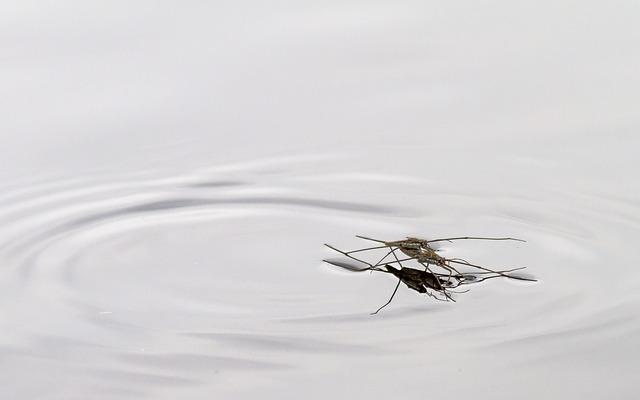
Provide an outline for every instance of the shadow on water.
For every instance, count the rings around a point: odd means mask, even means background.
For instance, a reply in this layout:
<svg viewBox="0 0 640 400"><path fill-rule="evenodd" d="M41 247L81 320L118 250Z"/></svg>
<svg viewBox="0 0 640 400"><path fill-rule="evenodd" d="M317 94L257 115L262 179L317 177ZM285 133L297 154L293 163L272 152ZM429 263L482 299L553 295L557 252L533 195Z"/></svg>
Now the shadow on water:
<svg viewBox="0 0 640 400"><path fill-rule="evenodd" d="M216 370L220 371L229 370L262 370L285 369L289 367L287 365L251 359L246 359L234 357L181 353L148 354L142 353L126 353L116 357L128 364L162 370L167 370L176 372L188 370L193 371L205 371Z"/></svg>
<svg viewBox="0 0 640 400"><path fill-rule="evenodd" d="M87 372L92 376L111 385L116 384L137 387L145 387L149 389L158 387L185 386L191 386L199 384L198 380L183 378L178 376L172 375L144 372L127 371L120 369L97 369Z"/></svg>
<svg viewBox="0 0 640 400"><path fill-rule="evenodd" d="M238 181L204 181L206 182L201 182L185 185L185 187L200 188L214 188L235 187L242 186L246 185L246 182Z"/></svg>
<svg viewBox="0 0 640 400"><path fill-rule="evenodd" d="M389 313L385 314L384 319L377 319L369 314L371 311L375 311L375 306L370 310L354 313L324 315L297 317L282 319L278 321L283 323L306 324L331 324L348 322L361 323L371 323L377 321L387 321L406 319L433 313L440 313L446 311L448 307L440 305L426 304L425 306L411 307L399 307L395 308L393 313Z"/></svg>
<svg viewBox="0 0 640 400"><path fill-rule="evenodd" d="M185 335L200 339L209 340L225 346L225 348L233 348L262 351L316 353L337 353L352 352L356 353L374 351L372 350L380 351L368 345L338 343L309 338L260 334L236 333L188 333Z"/></svg>
<svg viewBox="0 0 640 400"><path fill-rule="evenodd" d="M379 214L394 214L398 212L395 208L360 203L325 200L288 198L282 197L264 197L262 198L241 198L219 199L186 198L154 201L142 204L94 214L89 216L78 218L42 233L35 242L61 234L71 230L112 219L133 215L202 207L222 205L258 205L289 206L331 210Z"/></svg>
<svg viewBox="0 0 640 400"><path fill-rule="evenodd" d="M103 223L108 221L140 215L155 214L179 210L198 209L210 207L242 205L251 206L299 207L320 210L340 211L381 215L393 215L405 213L395 208L357 202L285 197L241 197L216 199L186 197L180 198L151 201L137 205L117 208L112 210L98 212L63 222L57 226L41 232L13 249L14 254L30 249L41 243L53 240L72 231L82 229L88 226ZM37 256L37 252L30 258L31 262L25 263L20 270L21 277L26 278L31 274L33 266L33 257Z"/></svg>

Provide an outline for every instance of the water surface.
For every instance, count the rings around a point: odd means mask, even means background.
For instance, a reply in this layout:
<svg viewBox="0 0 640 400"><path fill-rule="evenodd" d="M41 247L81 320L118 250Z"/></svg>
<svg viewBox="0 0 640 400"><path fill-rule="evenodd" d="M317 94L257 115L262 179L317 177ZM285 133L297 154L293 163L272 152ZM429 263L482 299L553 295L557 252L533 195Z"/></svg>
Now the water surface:
<svg viewBox="0 0 640 400"><path fill-rule="evenodd" d="M3 104L7 117L0 121L4 167L0 174L0 395L13 399L157 399L366 397L376 399L456 396L482 398L635 398L634 372L638 370L640 285L635 242L640 228L640 190L636 164L639 42L633 23L640 14L632 1L613 6L555 2L522 8L506 1L444 5L427 2L365 3L351 1L308 5L295 2L230 4L170 3L86 5L67 2L54 8L24 4L4 7L0 37L6 49L0 85L6 88ZM396 283L386 275L343 272L321 262L332 253L321 245L327 242L346 249L362 245L355 233L392 240L409 235L430 238L471 235L520 237L528 242L459 242L442 246L443 254L493 266L523 266L540 281L535 284L495 279L474 286L455 303L436 302L402 288L390 306L374 317L368 315L388 299Z"/></svg>

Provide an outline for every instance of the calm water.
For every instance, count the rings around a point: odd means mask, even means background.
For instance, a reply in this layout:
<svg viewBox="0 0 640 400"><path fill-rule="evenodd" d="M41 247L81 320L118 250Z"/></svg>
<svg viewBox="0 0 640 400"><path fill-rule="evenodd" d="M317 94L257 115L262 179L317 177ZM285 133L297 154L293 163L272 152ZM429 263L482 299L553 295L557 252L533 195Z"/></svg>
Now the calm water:
<svg viewBox="0 0 640 400"><path fill-rule="evenodd" d="M341 398L364 397L379 399L428 397L635 399L635 374L640 367L640 276L636 243L640 229L640 186L637 172L640 36L634 25L640 14L634 1L612 6L566 2L522 6L503 1L444 5L421 2L229 3L170 2L84 4L68 1L58 4L3 5L0 20L2 104L0 194L0 396L9 399ZM392 304L375 317L368 315L387 300L396 283L387 275L345 273L322 263L325 241L345 249L361 245L355 233L392 240L411 235L429 238L466 235L516 236L528 242L459 242L442 246L443 254L493 266L526 266L539 283L493 280L474 286L455 303L437 303L402 287Z"/></svg>

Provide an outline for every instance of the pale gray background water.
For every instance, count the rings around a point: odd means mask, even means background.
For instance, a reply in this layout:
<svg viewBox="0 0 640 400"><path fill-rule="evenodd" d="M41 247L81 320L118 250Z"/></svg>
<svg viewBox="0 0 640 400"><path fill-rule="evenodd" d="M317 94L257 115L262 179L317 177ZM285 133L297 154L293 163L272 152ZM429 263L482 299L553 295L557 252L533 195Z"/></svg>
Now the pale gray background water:
<svg viewBox="0 0 640 400"><path fill-rule="evenodd" d="M638 2L379 1L271 2L124 1L86 2L2 2L0 12L0 160L0 398L17 399L404 398L636 398L640 351L638 232L640 228L640 188L637 164L640 92L640 6ZM404 289L377 318L367 315L387 299L395 284L388 276L345 273L322 264L324 241L345 248L358 246L357 233L394 240L408 234L432 238L453 235L510 235L528 239L528 244L461 242L443 247L446 253L489 265L525 266L541 281L535 285L496 280L474 287L455 304L437 303Z"/></svg>

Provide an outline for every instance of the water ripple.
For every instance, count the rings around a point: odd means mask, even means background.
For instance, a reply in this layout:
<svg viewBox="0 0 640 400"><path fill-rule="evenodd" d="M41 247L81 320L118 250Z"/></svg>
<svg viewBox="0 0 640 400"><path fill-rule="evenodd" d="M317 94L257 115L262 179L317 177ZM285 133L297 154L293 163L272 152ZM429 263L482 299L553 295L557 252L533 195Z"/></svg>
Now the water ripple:
<svg viewBox="0 0 640 400"><path fill-rule="evenodd" d="M0 258L6 267L0 269L5 339L0 345L0 362L26 367L58 364L69 375L79 367L96 383L95 392L108 396L148 396L158 388L188 388L215 383L219 376L237 377L249 373L289 374L329 360L359 368L368 367L372 360L382 357L396 368L418 354L445 365L453 356L474 362L464 354L498 354L506 364L518 369L520 360L555 359L561 354L573 354L591 344L600 346L640 330L633 316L639 282L627 238L637 233L638 209L635 200L565 191L530 192L515 179L495 192L465 175L455 176L455 183L402 170L381 172L346 158L326 166L322 156L315 160L300 160L303 169L276 160L208 168L177 176L153 174L47 181L24 187L15 185L1 196ZM492 266L528 265L528 273L543 279L535 286L497 280L473 288L454 304L438 304L403 290L381 316L368 315L389 297L394 284L383 274L335 274L319 261L330 256L321 244L329 241L350 249L362 245L354 236L356 232L392 240L408 235L429 237L506 235L527 239L527 243L458 242L442 244L441 252Z"/></svg>

